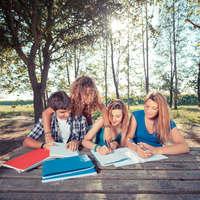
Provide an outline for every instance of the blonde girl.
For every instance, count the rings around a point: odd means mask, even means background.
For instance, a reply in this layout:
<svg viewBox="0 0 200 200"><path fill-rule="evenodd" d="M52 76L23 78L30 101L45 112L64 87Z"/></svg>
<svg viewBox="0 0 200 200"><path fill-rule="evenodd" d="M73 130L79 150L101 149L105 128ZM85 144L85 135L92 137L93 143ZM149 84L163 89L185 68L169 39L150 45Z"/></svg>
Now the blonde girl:
<svg viewBox="0 0 200 200"><path fill-rule="evenodd" d="M112 140L109 145L109 149L106 145L104 138L104 133L105 127L108 125L104 125L103 118L99 118L92 128L91 129L86 135L82 142L82 145L87 148L90 149L95 150L93 151L98 152L103 155L110 153L111 153L111 149L116 149L118 146L123 147L125 143L125 138L127 130L128 115L128 111L126 106L124 102L120 100L114 100L112 101L111 101L108 107L108 111L109 115L110 125L112 136ZM92 141L94 137L96 137L95 142Z"/></svg>
<svg viewBox="0 0 200 200"><path fill-rule="evenodd" d="M125 144L130 148L135 151L143 158L148 158L152 154L176 154L187 153L190 151L188 146L186 142L182 136L179 132L174 121L170 117L169 111L165 97L159 92L152 92L145 97L144 102L144 110L134 111L131 116L128 129L127 136L125 140ZM175 144L168 146L163 146L167 142L172 140ZM139 145L139 146L134 145L132 142Z"/></svg>

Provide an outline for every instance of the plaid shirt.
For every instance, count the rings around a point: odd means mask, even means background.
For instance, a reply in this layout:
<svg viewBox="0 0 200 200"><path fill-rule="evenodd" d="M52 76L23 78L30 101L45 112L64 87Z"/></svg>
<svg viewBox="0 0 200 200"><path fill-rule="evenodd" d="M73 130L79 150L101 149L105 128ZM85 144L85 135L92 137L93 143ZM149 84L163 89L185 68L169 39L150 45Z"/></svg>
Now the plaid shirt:
<svg viewBox="0 0 200 200"><path fill-rule="evenodd" d="M75 116L73 120L72 115L72 113L71 113L66 121L71 127L71 132L68 142L74 140L82 141L88 130L88 127L87 122L85 118L82 114ZM42 117L40 117L38 122L34 127L29 133L26 137L30 137L36 140L41 136L44 134L44 130ZM52 136L55 140L57 142L63 142L61 141L60 141L58 136L59 128L59 127L56 115L54 112L51 116L51 128Z"/></svg>

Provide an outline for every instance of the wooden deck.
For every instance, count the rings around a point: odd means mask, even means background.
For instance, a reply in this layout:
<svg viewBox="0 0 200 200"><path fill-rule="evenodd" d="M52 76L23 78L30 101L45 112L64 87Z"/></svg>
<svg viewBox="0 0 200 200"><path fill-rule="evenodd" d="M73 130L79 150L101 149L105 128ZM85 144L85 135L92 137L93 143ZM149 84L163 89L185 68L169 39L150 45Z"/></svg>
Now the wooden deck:
<svg viewBox="0 0 200 200"><path fill-rule="evenodd" d="M196 147L197 148L191 148L190 154L175 155L171 156L168 155L168 159L159 161L138 164L115 168L114 166L103 167L96 161L91 153L87 149L83 148L80 152L83 154L87 154L92 160L98 171L98 175L60 181L47 183L41 183L42 166L39 167L28 172L19 173L12 169L1 167L0 170L0 199L41 199L74 199L82 199L86 200L99 199L150 199L156 200L175 199L173 200L182 199L200 199L200 148ZM30 150L24 148L11 157L12 158L16 157Z"/></svg>

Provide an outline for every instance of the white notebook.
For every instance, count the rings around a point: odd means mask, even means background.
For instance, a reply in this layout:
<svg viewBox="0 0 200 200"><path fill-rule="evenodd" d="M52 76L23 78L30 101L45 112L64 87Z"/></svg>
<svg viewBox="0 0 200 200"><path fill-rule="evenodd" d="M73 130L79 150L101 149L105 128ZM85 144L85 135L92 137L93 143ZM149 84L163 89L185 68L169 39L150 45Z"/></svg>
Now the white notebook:
<svg viewBox="0 0 200 200"><path fill-rule="evenodd" d="M53 142L57 145L55 146L51 146L50 151L50 157L60 158L69 157L76 156L80 154L78 149L75 151L73 152L72 153L68 147L66 150L65 146L66 148L66 143L63 143Z"/></svg>
<svg viewBox="0 0 200 200"><path fill-rule="evenodd" d="M169 158L163 155L151 155L149 158L145 159L141 158L136 152L127 147L124 148L118 148L119 151L124 154L128 157L129 157L129 160L124 161L120 162L114 164L115 167L119 167L132 164L142 163L147 162L160 160L164 159L168 159Z"/></svg>

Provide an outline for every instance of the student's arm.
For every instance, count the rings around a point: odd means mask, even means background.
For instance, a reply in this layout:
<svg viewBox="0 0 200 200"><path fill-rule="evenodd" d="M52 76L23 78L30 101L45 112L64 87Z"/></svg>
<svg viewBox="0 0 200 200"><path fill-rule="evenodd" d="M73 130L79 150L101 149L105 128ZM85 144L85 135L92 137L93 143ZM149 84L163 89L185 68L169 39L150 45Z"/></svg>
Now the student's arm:
<svg viewBox="0 0 200 200"><path fill-rule="evenodd" d="M86 135L82 142L82 145L87 148L93 150L97 144L93 143L92 140L99 130L104 124L103 118L99 118L95 123L93 126ZM101 147L102 146L98 146L96 149L96 151L103 155L103 154L107 154L111 152L112 151L105 146Z"/></svg>
<svg viewBox="0 0 200 200"><path fill-rule="evenodd" d="M130 143L133 142L134 144L133 140L132 140L135 134L136 129L137 127L137 123L134 116L132 114L131 116L128 127L127 135L125 139L125 143L127 147L128 147L134 151L136 151L140 157L144 158L148 158L151 155L150 150L142 150L139 146L135 146L137 145Z"/></svg>
<svg viewBox="0 0 200 200"><path fill-rule="evenodd" d="M173 145L161 147L154 147L145 143L143 143L144 145L144 147L148 148L152 154L166 154L170 155L176 154L189 153L190 151L190 150L186 142L183 137L178 130L177 127L175 127L171 130L170 135L174 143Z"/></svg>
<svg viewBox="0 0 200 200"><path fill-rule="evenodd" d="M41 148L42 142L40 142L30 137L26 137L24 141L23 142L23 146L34 149L38 149ZM43 147L44 149L49 150L50 150L51 145L52 146L56 146L55 145L54 143L45 143Z"/></svg>
<svg viewBox="0 0 200 200"><path fill-rule="evenodd" d="M104 126L107 125L108 125L106 128L105 126L104 133L104 141L105 139L108 143L108 144L110 143L112 139L111 128L107 127L110 126L110 124L109 115L107 110L104 104L102 103L100 106L101 111L103 115L103 118Z"/></svg>
<svg viewBox="0 0 200 200"><path fill-rule="evenodd" d="M50 107L48 108L47 109L43 111L42 116L43 123L44 129L44 133L51 132L51 125L50 127L51 120L51 116L54 112L54 110ZM47 137L46 139L45 137L45 142L48 143L54 142L56 141L52 138L54 137Z"/></svg>

